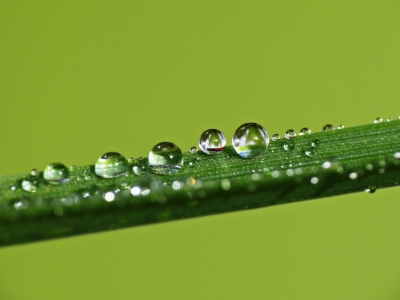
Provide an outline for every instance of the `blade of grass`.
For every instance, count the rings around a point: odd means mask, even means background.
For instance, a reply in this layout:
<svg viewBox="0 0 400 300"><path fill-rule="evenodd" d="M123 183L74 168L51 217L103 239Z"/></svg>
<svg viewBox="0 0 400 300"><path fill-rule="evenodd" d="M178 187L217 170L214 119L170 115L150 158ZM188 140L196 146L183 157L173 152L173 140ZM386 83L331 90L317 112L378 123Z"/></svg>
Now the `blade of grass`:
<svg viewBox="0 0 400 300"><path fill-rule="evenodd" d="M131 172L125 176L111 179L103 179L94 175L93 165L70 168L70 180L68 184L53 186L42 183L33 194L20 189L21 180L28 174L3 177L0 182L0 245L9 245L139 225L255 208L363 191L373 192L377 189L400 184L400 120L390 122L379 123L332 131L322 132L301 136L295 138L296 148L292 151L284 151L283 146L285 140L273 141L263 155L253 159L244 159L238 156L232 147L227 147L223 153L213 156L202 153L184 153L185 166L177 173L163 176L151 174L147 168L141 169L142 175L137 175ZM130 159L130 169L146 161L138 159ZM319 142L318 147L310 147L317 138Z"/></svg>

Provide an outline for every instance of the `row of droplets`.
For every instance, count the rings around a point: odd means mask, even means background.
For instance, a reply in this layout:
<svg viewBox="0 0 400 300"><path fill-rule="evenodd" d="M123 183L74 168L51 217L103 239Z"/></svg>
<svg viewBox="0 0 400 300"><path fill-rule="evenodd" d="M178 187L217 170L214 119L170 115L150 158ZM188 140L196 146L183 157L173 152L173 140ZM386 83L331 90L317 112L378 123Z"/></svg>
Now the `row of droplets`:
<svg viewBox="0 0 400 300"><path fill-rule="evenodd" d="M262 154L267 149L270 140L267 130L259 124L255 123L245 123L238 127L232 138L232 145L238 155L244 158L254 158ZM169 142L161 142L154 146L150 152L147 164L155 174L163 175L177 172L183 165L184 161L182 151L176 144ZM125 157L116 152L108 152L99 158L95 165L95 174L103 178L113 178L128 174L129 164ZM218 129L208 129L201 134L199 141L199 147L205 154L212 155L221 153L226 148L226 139L224 134ZM69 171L67 167L60 163L54 163L47 166L43 173L43 179L48 183L52 185L59 185L69 182ZM22 180L21 186L24 191L35 192L41 181L38 170L34 169L29 176ZM293 140L297 135L296 130L290 129L285 132L286 141L283 144L283 149L287 151L291 151L295 149L295 143ZM309 157L313 157L316 153L319 140L317 139L311 143L310 147L306 149L305 154ZM305 126L299 132L300 136L311 134L311 130ZM324 132L335 130L334 126L329 123L322 127ZM274 134L271 141L277 141L281 138L279 134ZM382 118L376 118L373 123L378 123L382 122ZM197 147L192 147L190 152L197 153ZM134 174L140 174L140 169L137 173L134 166ZM339 125L337 129L343 129L344 125ZM10 189L15 190L15 185ZM386 121L391 121L391 118Z"/></svg>

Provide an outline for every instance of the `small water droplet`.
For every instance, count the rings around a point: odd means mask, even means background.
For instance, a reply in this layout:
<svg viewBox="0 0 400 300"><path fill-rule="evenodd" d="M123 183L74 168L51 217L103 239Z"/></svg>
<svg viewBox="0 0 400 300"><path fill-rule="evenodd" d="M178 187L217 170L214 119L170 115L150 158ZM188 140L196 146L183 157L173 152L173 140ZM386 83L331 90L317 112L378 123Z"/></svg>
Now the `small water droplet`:
<svg viewBox="0 0 400 300"><path fill-rule="evenodd" d="M317 177L312 177L310 181L312 184L317 184L319 182L319 178Z"/></svg>
<svg viewBox="0 0 400 300"><path fill-rule="evenodd" d="M308 148L307 148L305 152L306 156L310 157L314 157L317 153L317 148L315 147L310 147Z"/></svg>
<svg viewBox="0 0 400 300"><path fill-rule="evenodd" d="M125 157L120 154L116 152L110 152L106 153L98 159L95 165L95 174L101 177L106 178L113 178L118 177L124 175L128 172L128 163Z"/></svg>
<svg viewBox="0 0 400 300"><path fill-rule="evenodd" d="M22 189L25 191L34 193L40 185L40 182L38 176L34 175L33 176L31 171L31 175L29 175L23 179L22 178L21 185ZM33 172L33 174L38 174L37 172Z"/></svg>
<svg viewBox="0 0 400 300"><path fill-rule="evenodd" d="M135 174L140 176L148 173L148 169L149 167L148 162L147 160L142 158L138 158L134 163L132 169L134 173Z"/></svg>
<svg viewBox="0 0 400 300"><path fill-rule="evenodd" d="M269 144L269 137L267 131L260 125L256 123L245 123L238 128L234 134L232 140L232 144L235 150L241 157L246 158L253 158L258 156L262 154L267 148Z"/></svg>
<svg viewBox="0 0 400 300"><path fill-rule="evenodd" d="M323 130L324 132L331 131L335 130L335 127L334 126L330 124L327 124L323 126Z"/></svg>
<svg viewBox="0 0 400 300"><path fill-rule="evenodd" d="M228 179L224 179L221 181L221 185L222 189L227 190L229 190L231 186L230 180Z"/></svg>
<svg viewBox="0 0 400 300"><path fill-rule="evenodd" d="M345 128L345 126L343 125L339 125L337 129L339 129L340 130Z"/></svg>
<svg viewBox="0 0 400 300"><path fill-rule="evenodd" d="M295 130L291 129L290 129L286 131L285 136L286 139L294 138L296 137L296 133Z"/></svg>
<svg viewBox="0 0 400 300"><path fill-rule="evenodd" d="M287 169L286 171L286 175L288 176L292 176L294 173L295 172L291 169Z"/></svg>
<svg viewBox="0 0 400 300"><path fill-rule="evenodd" d="M162 142L155 145L150 152L148 160L151 170L155 173L161 175L170 174L178 172L182 166L184 161L183 155L181 150L178 146L173 143L169 142Z"/></svg>
<svg viewBox="0 0 400 300"><path fill-rule="evenodd" d="M38 176L39 173L37 169L32 169L30 173L31 176L36 176L34 177Z"/></svg>
<svg viewBox="0 0 400 300"><path fill-rule="evenodd" d="M287 151L293 151L295 148L295 144L294 140L286 140L283 145L284 150Z"/></svg>
<svg viewBox="0 0 400 300"><path fill-rule="evenodd" d="M194 146L190 148L190 153L194 154L197 153L198 150L197 147Z"/></svg>
<svg viewBox="0 0 400 300"><path fill-rule="evenodd" d="M315 139L311 142L311 146L314 147L318 147L319 143L320 145L320 140L319 139Z"/></svg>
<svg viewBox="0 0 400 300"><path fill-rule="evenodd" d="M177 180L173 182L172 185L172 189L177 190L178 190L182 189L184 185L183 182L179 181L177 181Z"/></svg>
<svg viewBox="0 0 400 300"><path fill-rule="evenodd" d="M18 210L21 210L29 208L30 204L27 200L23 199L20 200L14 203L14 208Z"/></svg>
<svg viewBox="0 0 400 300"><path fill-rule="evenodd" d="M389 118L385 121L390 122L394 119L390 118Z"/></svg>
<svg viewBox="0 0 400 300"><path fill-rule="evenodd" d="M374 122L375 124L380 123L382 122L382 118L378 117L374 120Z"/></svg>
<svg viewBox="0 0 400 300"><path fill-rule="evenodd" d="M226 140L224 135L220 130L216 129L208 129L201 134L199 142L199 146L200 148L204 153L213 155L214 154L218 154L222 152L225 148L226 144Z"/></svg>
<svg viewBox="0 0 400 300"><path fill-rule="evenodd" d="M69 180L69 173L68 168L64 165L60 163L52 163L46 167L43 173L43 178L49 183L53 185L57 185L67 183Z"/></svg>
<svg viewBox="0 0 400 300"><path fill-rule="evenodd" d="M106 202L111 202L115 200L115 193L112 191L109 191L105 192L103 196L104 200L108 201Z"/></svg>
<svg viewBox="0 0 400 300"><path fill-rule="evenodd" d="M300 136L305 135L311 134L311 130L309 128L305 127L301 129L299 133Z"/></svg>
<svg viewBox="0 0 400 300"><path fill-rule="evenodd" d="M276 141L281 139L279 138L281 138L279 134L274 134L272 137L272 141Z"/></svg>
<svg viewBox="0 0 400 300"><path fill-rule="evenodd" d="M364 190L366 191L364 192L367 192L373 194L371 193L375 193L376 189L376 187L374 186L370 186Z"/></svg>

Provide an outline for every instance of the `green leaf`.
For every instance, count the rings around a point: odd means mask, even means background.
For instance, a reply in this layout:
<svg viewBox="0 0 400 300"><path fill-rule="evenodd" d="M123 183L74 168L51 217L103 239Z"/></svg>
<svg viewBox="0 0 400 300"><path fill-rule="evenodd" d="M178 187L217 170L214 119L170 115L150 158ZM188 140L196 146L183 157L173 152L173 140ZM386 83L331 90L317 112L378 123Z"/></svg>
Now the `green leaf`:
<svg viewBox="0 0 400 300"><path fill-rule="evenodd" d="M69 167L69 182L60 185L48 184L43 178L43 172L4 177L0 183L0 245L8 245L153 223L268 206L362 191L374 192L376 189L398 185L400 181L400 120L304 135L289 140L285 139L272 141L264 154L252 159L245 159L239 156L232 147L228 147L219 155L207 155L201 152L184 154L184 165L179 172L168 175L156 175L150 172L146 159L128 159L129 172L123 176L105 179L95 175L94 166ZM296 145L292 151L285 150L288 142Z"/></svg>

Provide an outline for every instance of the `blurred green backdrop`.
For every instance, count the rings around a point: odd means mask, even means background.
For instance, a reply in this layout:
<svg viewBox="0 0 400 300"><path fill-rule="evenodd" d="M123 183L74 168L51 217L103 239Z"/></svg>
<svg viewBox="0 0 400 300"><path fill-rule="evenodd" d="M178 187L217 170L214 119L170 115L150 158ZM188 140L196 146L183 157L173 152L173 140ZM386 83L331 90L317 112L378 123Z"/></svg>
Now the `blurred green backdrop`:
<svg viewBox="0 0 400 300"><path fill-rule="evenodd" d="M316 132L325 124L353 126L372 122L377 117L398 119L400 86L400 1L107 1L3 1L0 5L0 124L1 131L0 171L3 176L42 168L54 161L78 165L91 164L106 151L118 151L128 157L146 156L153 145L163 140L174 141L185 151L196 144L202 131L212 127L222 129L229 141L236 127L245 122L260 122L272 134L307 126ZM372 194L358 194L242 212L175 222L0 249L0 299L349 299L400 299L400 214L399 187Z"/></svg>

